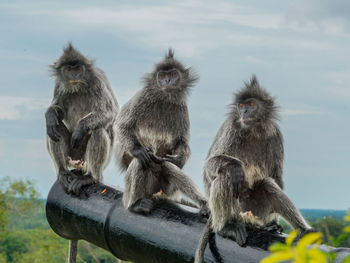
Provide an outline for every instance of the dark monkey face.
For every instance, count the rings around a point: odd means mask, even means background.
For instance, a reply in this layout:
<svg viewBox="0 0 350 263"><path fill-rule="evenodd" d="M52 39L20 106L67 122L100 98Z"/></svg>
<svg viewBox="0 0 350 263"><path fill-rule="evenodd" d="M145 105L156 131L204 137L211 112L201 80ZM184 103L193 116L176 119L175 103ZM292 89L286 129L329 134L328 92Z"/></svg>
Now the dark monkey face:
<svg viewBox="0 0 350 263"><path fill-rule="evenodd" d="M61 73L62 77L66 82L69 86L67 87L78 88L86 83L85 78L86 69L84 64L79 61L70 61L61 66Z"/></svg>
<svg viewBox="0 0 350 263"><path fill-rule="evenodd" d="M237 119L236 121L240 123L241 127L245 127L250 126L255 123L256 123L259 118L259 113L261 109L261 105L259 101L255 99L252 98L236 104L237 114Z"/></svg>
<svg viewBox="0 0 350 263"><path fill-rule="evenodd" d="M164 70L157 71L157 83L160 88L165 88L177 86L180 81L181 81L182 75L180 71L178 69L174 68L166 71Z"/></svg>
<svg viewBox="0 0 350 263"><path fill-rule="evenodd" d="M274 98L264 89L259 85L257 79L254 74L250 82L245 83L245 87L235 93L235 97L231 113L233 117L235 123L240 127L244 129L249 128L253 128L259 126L263 127L270 122L278 119L278 108L275 104Z"/></svg>
<svg viewBox="0 0 350 263"><path fill-rule="evenodd" d="M59 92L64 93L73 93L83 91L89 84L93 76L93 61L90 60L82 54L69 43L64 49L61 56L51 67L53 71L53 74L56 78L56 83L59 83Z"/></svg>

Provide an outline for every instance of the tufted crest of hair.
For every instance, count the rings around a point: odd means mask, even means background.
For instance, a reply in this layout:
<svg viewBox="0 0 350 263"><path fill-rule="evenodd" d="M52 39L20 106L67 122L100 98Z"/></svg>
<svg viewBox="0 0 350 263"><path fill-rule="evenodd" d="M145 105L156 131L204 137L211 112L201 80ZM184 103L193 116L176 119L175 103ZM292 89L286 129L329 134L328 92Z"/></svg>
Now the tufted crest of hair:
<svg viewBox="0 0 350 263"><path fill-rule="evenodd" d="M59 76L60 74L60 67L61 67L66 64L73 61L77 61L85 65L88 70L90 69L91 70L93 66L93 62L94 61L90 60L81 53L75 48L73 46L71 42L70 41L64 49L63 48L63 53L61 57L52 65L51 66L51 70L52 68L54 76Z"/></svg>
<svg viewBox="0 0 350 263"><path fill-rule="evenodd" d="M262 122L279 120L278 107L275 102L275 98L270 95L265 89L261 87L255 75L254 74L249 82L245 82L245 86L235 94L234 93L235 97L233 105L233 112L235 112L236 106L237 104L242 103L246 100L252 98L258 100L262 105L262 109L260 109L259 120Z"/></svg>
<svg viewBox="0 0 350 263"><path fill-rule="evenodd" d="M162 70L166 71L174 68L178 69L181 73L182 74L182 78L178 86L184 90L187 90L187 88L193 87L198 80L199 78L192 68L189 67L187 68L179 61L175 59L174 55L174 51L170 48L166 54L164 59L160 62L155 65L155 69L144 77L144 81L146 85L146 86L151 87L149 86L154 86L156 83L157 72L161 70Z"/></svg>

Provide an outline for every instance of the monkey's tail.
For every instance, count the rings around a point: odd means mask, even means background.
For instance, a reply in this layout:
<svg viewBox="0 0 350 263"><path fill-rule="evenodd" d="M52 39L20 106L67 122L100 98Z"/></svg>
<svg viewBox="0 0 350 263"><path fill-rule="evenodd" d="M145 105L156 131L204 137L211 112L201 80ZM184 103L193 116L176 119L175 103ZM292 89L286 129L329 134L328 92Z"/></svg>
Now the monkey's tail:
<svg viewBox="0 0 350 263"><path fill-rule="evenodd" d="M209 236L209 247L217 263L223 263L223 260L219 252L217 245L216 246L215 233L213 232L211 232Z"/></svg>
<svg viewBox="0 0 350 263"><path fill-rule="evenodd" d="M69 243L68 260L67 262L70 263L76 263L77 253L78 244L78 240L70 240Z"/></svg>
<svg viewBox="0 0 350 263"><path fill-rule="evenodd" d="M217 263L221 263L223 262L217 248L215 238L215 234L212 229L211 224L212 220L211 216L210 216L205 226L203 233L196 250L194 263L203 263L204 261L204 254L206 247L209 241L209 246L212 253Z"/></svg>

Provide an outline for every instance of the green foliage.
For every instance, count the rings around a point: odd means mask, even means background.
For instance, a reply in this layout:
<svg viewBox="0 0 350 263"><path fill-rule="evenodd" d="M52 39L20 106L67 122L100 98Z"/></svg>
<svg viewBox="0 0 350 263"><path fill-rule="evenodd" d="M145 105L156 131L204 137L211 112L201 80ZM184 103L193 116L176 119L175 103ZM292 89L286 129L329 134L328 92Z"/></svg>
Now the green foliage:
<svg viewBox="0 0 350 263"><path fill-rule="evenodd" d="M269 249L272 253L259 262L262 263L272 263L285 262L287 259L293 263L331 263L335 261L337 257L337 254L332 252L328 253L323 251L318 248L319 244L323 243L322 234L321 232L307 234L303 237L295 244L293 242L299 233L295 229L286 239L286 244L278 242L270 246ZM339 224L339 220L331 218L325 218L321 221L317 221L314 223L314 227L323 230L328 239L331 246L339 246L345 241L349 239L350 231L350 210L344 218L345 222ZM350 256L349 256L342 260L342 263L350 263ZM331 235L340 232L342 233L335 238Z"/></svg>

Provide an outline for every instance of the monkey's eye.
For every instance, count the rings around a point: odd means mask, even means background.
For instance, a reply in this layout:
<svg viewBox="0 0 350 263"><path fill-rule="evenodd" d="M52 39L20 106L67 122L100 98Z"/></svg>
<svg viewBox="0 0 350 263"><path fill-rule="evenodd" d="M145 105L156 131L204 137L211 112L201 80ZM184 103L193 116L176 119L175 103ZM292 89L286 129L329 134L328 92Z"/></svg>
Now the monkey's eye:
<svg viewBox="0 0 350 263"><path fill-rule="evenodd" d="M71 67L66 67L65 70L66 72L70 72L71 71Z"/></svg>
<svg viewBox="0 0 350 263"><path fill-rule="evenodd" d="M165 73L160 73L159 75L160 79L164 79L165 77Z"/></svg>
<svg viewBox="0 0 350 263"><path fill-rule="evenodd" d="M81 67L77 67L76 70L77 72L81 72Z"/></svg>
<svg viewBox="0 0 350 263"><path fill-rule="evenodd" d="M171 75L173 78L177 77L177 72L175 71L173 71Z"/></svg>
<svg viewBox="0 0 350 263"><path fill-rule="evenodd" d="M254 107L256 105L252 102L251 101L248 105L250 106L248 107Z"/></svg>
<svg viewBox="0 0 350 263"><path fill-rule="evenodd" d="M239 107L242 108L244 107L244 104L240 103L242 104L239 104Z"/></svg>

